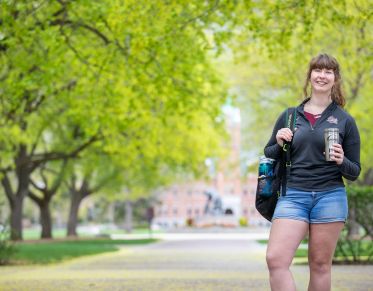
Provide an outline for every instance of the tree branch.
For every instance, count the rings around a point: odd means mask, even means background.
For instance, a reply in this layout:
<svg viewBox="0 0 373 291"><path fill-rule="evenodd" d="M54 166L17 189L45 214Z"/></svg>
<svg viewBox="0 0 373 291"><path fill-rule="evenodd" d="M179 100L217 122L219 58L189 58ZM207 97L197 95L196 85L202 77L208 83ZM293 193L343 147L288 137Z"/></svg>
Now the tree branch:
<svg viewBox="0 0 373 291"><path fill-rule="evenodd" d="M42 192L46 189L39 186L31 179L30 178L30 183L33 187L41 192Z"/></svg>
<svg viewBox="0 0 373 291"><path fill-rule="evenodd" d="M11 207L13 207L14 203L14 192L11 185L9 178L6 172L3 171L2 173L3 175L3 179L2 177L1 182L3 186L5 193Z"/></svg>
<svg viewBox="0 0 373 291"><path fill-rule="evenodd" d="M33 155L35 151L41 136L42 136L42 135L44 128L41 128L38 133L37 132L36 138L33 144L32 145L30 153L31 157Z"/></svg>
<svg viewBox="0 0 373 291"><path fill-rule="evenodd" d="M362 81L364 74L364 72L363 71L359 71L357 74L355 81L353 82L353 86L351 83L351 91L349 101L352 102L357 98L359 93L359 89L363 86Z"/></svg>
<svg viewBox="0 0 373 291"><path fill-rule="evenodd" d="M92 192L93 194L92 189L89 188L89 184L88 180L90 175L86 175L83 179L80 189L78 191L82 196L83 198L89 196Z"/></svg>
<svg viewBox="0 0 373 291"><path fill-rule="evenodd" d="M29 193L28 197L32 200L38 205L40 206L42 203L42 199L39 197L34 193L30 190L29 189Z"/></svg>
<svg viewBox="0 0 373 291"><path fill-rule="evenodd" d="M57 191L61 184L63 180L64 175L67 164L68 159L64 159L59 173L53 184L51 188L48 192L52 195L54 195Z"/></svg>
<svg viewBox="0 0 373 291"><path fill-rule="evenodd" d="M209 15L210 14L216 10L218 8L220 0L215 0L214 4L208 9L200 14L192 18L185 22L181 25L180 29L183 29L189 24L196 21L197 20Z"/></svg>
<svg viewBox="0 0 373 291"><path fill-rule="evenodd" d="M60 26L60 31L63 36L64 36L65 40L65 41L67 45L73 52L80 61L88 66L89 69L92 64L88 62L85 58L81 56L77 49L71 44L69 36L66 34L63 28L63 26Z"/></svg>
<svg viewBox="0 0 373 291"><path fill-rule="evenodd" d="M44 188L42 188L46 191L44 192L47 192L48 186L48 180L44 173L45 165L44 163L41 167L39 172L44 184Z"/></svg>
<svg viewBox="0 0 373 291"><path fill-rule="evenodd" d="M33 170L39 166L39 165L48 161L58 160L65 159L74 158L78 156L78 154L84 150L92 144L97 141L101 138L98 133L97 135L92 136L89 140L79 146L75 149L68 153L64 152L49 152L41 154L36 154L33 156L32 163L32 170Z"/></svg>
<svg viewBox="0 0 373 291"><path fill-rule="evenodd" d="M58 19L51 21L49 24L53 26L53 25L57 25L62 26L69 25L74 28L83 28L93 33L101 39L102 39L105 45L107 45L111 43L111 41L101 32L96 28L85 23L81 22L74 22L70 20L66 19Z"/></svg>

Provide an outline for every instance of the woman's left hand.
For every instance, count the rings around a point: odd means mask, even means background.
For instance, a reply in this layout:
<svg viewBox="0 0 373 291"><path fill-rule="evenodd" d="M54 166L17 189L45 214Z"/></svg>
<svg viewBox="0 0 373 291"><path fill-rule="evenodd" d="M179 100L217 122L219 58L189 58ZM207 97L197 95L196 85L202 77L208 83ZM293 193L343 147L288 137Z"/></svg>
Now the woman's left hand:
<svg viewBox="0 0 373 291"><path fill-rule="evenodd" d="M344 152L342 146L339 144L333 144L332 147L333 153L331 153L331 160L335 161L338 164L336 165L341 165L343 161L344 157Z"/></svg>

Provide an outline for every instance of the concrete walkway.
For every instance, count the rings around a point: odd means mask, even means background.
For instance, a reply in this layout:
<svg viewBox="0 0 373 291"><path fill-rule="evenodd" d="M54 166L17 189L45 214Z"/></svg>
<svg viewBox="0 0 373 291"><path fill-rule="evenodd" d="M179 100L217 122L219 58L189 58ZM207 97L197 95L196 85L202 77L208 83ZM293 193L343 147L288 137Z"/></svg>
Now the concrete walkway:
<svg viewBox="0 0 373 291"><path fill-rule="evenodd" d="M0 290L111 290L215 290L270 290L265 262L265 246L255 243L256 235L242 237L238 235L227 238L225 234L220 236L213 233L212 238L205 234L188 236L184 234L178 238L174 236L170 239L146 246L124 247L118 252L87 257L56 265L42 266L0 267ZM373 266L333 266L333 290L373 290ZM294 265L292 269L299 290L307 290L308 267Z"/></svg>

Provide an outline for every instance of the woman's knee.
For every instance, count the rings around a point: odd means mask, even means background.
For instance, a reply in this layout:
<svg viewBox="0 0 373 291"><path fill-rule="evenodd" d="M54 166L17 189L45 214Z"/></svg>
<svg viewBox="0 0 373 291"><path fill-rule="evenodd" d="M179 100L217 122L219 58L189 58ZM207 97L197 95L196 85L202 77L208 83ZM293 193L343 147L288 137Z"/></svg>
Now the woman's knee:
<svg viewBox="0 0 373 291"><path fill-rule="evenodd" d="M280 269L289 269L291 261L291 259L290 259L282 253L277 251L270 251L268 250L266 254L266 260L268 268L271 272L271 270Z"/></svg>
<svg viewBox="0 0 373 291"><path fill-rule="evenodd" d="M311 258L309 262L309 266L312 273L313 272L321 274L326 274L331 272L331 268L332 262L323 258Z"/></svg>

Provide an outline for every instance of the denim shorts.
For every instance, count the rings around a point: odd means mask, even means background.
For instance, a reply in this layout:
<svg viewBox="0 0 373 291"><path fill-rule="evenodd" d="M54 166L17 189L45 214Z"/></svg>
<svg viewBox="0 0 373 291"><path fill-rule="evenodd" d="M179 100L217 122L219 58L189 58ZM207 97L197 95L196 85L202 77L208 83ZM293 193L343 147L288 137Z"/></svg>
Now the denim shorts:
<svg viewBox="0 0 373 291"><path fill-rule="evenodd" d="M299 220L311 223L347 222L346 221L348 214L348 207L346 191L344 187L339 187L334 189L325 191L304 191L292 188L287 188L286 196L281 196L278 201L276 207L272 220L279 218L283 218Z"/></svg>

